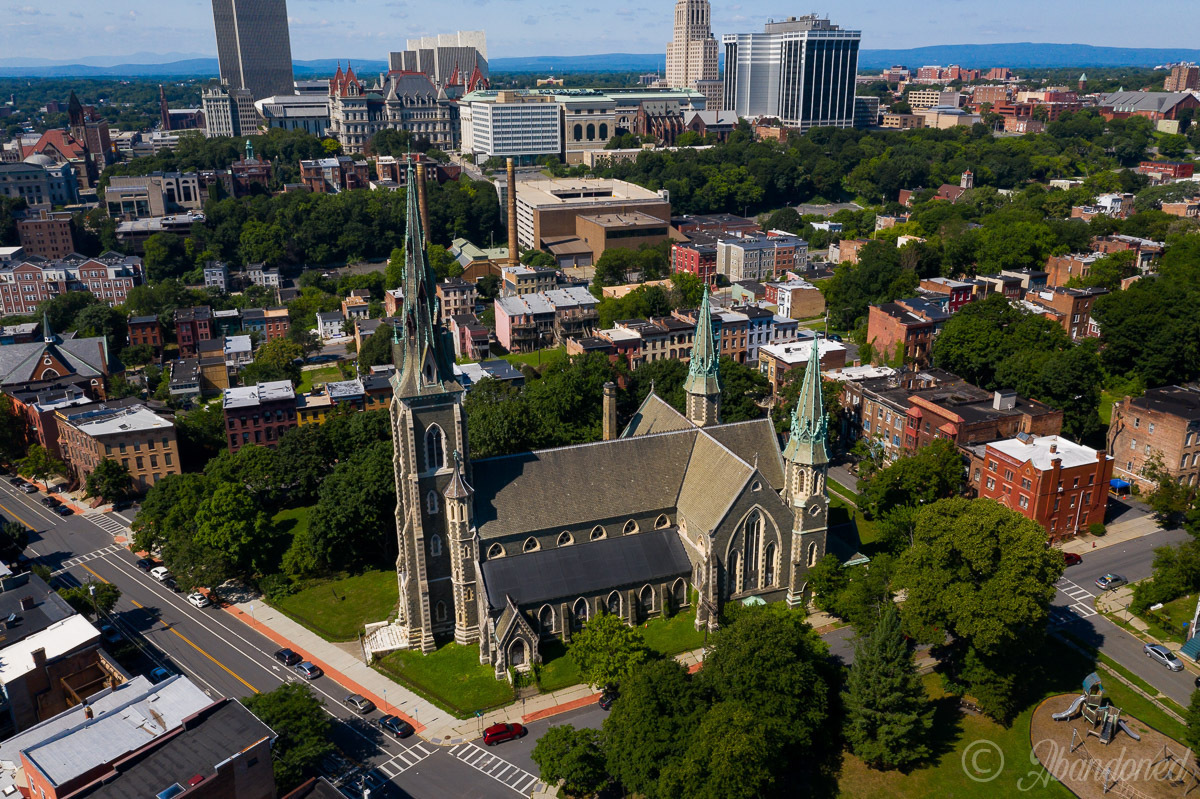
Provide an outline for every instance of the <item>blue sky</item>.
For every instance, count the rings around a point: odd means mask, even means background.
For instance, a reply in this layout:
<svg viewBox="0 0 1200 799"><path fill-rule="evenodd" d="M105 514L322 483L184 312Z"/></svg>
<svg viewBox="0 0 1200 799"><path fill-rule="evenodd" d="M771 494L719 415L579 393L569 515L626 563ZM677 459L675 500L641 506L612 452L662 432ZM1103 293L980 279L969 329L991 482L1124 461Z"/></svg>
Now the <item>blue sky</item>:
<svg viewBox="0 0 1200 799"><path fill-rule="evenodd" d="M384 58L389 50L402 49L407 38L458 29L486 29L491 57L619 52L658 52L670 37L673 0L622 0L572 3L559 0L451 0L408 2L397 0L288 0L293 58ZM926 45L1031 41L1146 47L1195 47L1199 29L1193 0L1093 0L1087 4L1065 0L1005 0L996 4L969 0L923 0L919 4L894 0L841 0L823 5L770 0L713 3L714 33L758 30L767 18L810 12L830 14L835 24L863 30L863 48L901 48ZM216 52L209 0L104 0L52 5L29 0L0 0L0 57L41 57L55 60L140 53L212 54Z"/></svg>

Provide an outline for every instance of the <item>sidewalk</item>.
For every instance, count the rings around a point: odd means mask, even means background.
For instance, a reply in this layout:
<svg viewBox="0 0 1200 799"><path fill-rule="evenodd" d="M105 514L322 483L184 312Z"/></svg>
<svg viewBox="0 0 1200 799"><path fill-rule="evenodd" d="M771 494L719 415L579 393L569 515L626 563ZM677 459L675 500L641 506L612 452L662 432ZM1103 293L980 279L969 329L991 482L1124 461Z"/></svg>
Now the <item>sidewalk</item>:
<svg viewBox="0 0 1200 799"><path fill-rule="evenodd" d="M1137 515L1128 513L1123 515L1122 519L1109 525L1105 536L1099 537L1084 533L1064 543L1061 547L1062 551L1083 555L1087 552L1124 543L1157 532L1162 529L1152 515Z"/></svg>

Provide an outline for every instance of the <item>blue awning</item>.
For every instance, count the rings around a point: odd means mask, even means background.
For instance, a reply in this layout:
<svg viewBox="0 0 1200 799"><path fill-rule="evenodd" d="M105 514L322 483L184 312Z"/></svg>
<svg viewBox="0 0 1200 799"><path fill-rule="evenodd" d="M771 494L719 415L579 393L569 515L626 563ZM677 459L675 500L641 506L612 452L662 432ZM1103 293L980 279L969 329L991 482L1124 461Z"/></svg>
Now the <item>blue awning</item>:
<svg viewBox="0 0 1200 799"><path fill-rule="evenodd" d="M1126 489L1131 487L1131 483L1122 479L1116 478L1110 479L1110 486L1115 489Z"/></svg>

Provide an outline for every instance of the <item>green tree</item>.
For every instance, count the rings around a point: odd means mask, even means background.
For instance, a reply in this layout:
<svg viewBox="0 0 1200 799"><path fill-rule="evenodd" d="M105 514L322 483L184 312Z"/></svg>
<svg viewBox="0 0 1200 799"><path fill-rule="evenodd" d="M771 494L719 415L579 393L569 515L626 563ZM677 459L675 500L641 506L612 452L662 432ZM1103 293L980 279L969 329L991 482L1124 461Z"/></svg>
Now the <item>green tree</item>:
<svg viewBox="0 0 1200 799"><path fill-rule="evenodd" d="M332 717L324 710L322 702L305 683L287 683L269 692L255 694L243 700L243 704L278 735L271 747L276 786L281 794L292 790L309 777L315 775L321 760L334 752L335 746L332 740Z"/></svg>
<svg viewBox="0 0 1200 799"><path fill-rule="evenodd" d="M141 344L123 348L120 352L120 358L123 364L127 366L143 366L152 362L155 356L154 349L150 344Z"/></svg>
<svg viewBox="0 0 1200 799"><path fill-rule="evenodd" d="M662 659L649 662L634 670L621 686L621 695L603 724L608 772L630 793L653 798L666 797L658 788L660 774L683 750L702 716L704 705L692 678L683 666L673 659Z"/></svg>
<svg viewBox="0 0 1200 799"><path fill-rule="evenodd" d="M854 660L843 697L846 710L845 735L851 749L858 757L874 767L887 769L908 767L928 757L930 752L927 742L932 725L933 711L917 673L907 641L902 633L900 618L895 606L891 605L871 632L857 641Z"/></svg>
<svg viewBox="0 0 1200 799"><path fill-rule="evenodd" d="M1004 721L1020 706L1021 696L1016 688L1019 675L1030 667L1032 656L1044 636L1049 605L1056 592L1054 585L1065 569L1060 553L1045 545L1045 532L1041 526L991 500L953 498L925 506L917 514L913 545L900 557L895 583L907 592L902 614L906 630L918 640L939 644L951 637L940 658L947 678L977 698L986 713Z"/></svg>
<svg viewBox="0 0 1200 799"><path fill-rule="evenodd" d="M51 474L64 476L68 474L68 467L64 462L54 457L46 448L39 444L33 444L29 448L25 457L19 460L17 465L19 474L33 478L37 482L45 483Z"/></svg>
<svg viewBox="0 0 1200 799"><path fill-rule="evenodd" d="M83 308L74 319L74 327L82 337L101 336L106 339L110 352L118 352L127 340L127 324L125 316L117 310L106 305L97 303Z"/></svg>
<svg viewBox="0 0 1200 799"><path fill-rule="evenodd" d="M372 366L392 364L392 345L395 331L391 324L382 324L364 341L361 349L358 354L358 367L360 374L369 374Z"/></svg>
<svg viewBox="0 0 1200 799"><path fill-rule="evenodd" d="M956 496L962 492L965 481L965 469L962 457L952 440L936 439L912 455L900 459L876 472L868 479L860 480L861 498L860 505L870 516L879 520L885 527L884 545L892 551L900 552L911 543L911 521L913 509L936 500Z"/></svg>
<svg viewBox="0 0 1200 799"><path fill-rule="evenodd" d="M1193 691L1185 717L1186 729L1184 742L1193 753L1200 750L1200 687Z"/></svg>
<svg viewBox="0 0 1200 799"><path fill-rule="evenodd" d="M119 588L110 582L90 582L86 584L57 589L57 593L77 612L85 616L95 619L101 616L106 616L112 613L121 595Z"/></svg>
<svg viewBox="0 0 1200 799"><path fill-rule="evenodd" d="M267 541L271 528L267 517L244 486L233 484L219 484L197 510L195 543L225 554L235 567L247 573L269 569L276 564L263 562L263 555L271 549Z"/></svg>
<svg viewBox="0 0 1200 799"><path fill-rule="evenodd" d="M532 450L532 443L528 405L524 392L507 381L485 378L472 386L462 403L467 419L468 435L473 457L483 458Z"/></svg>
<svg viewBox="0 0 1200 799"><path fill-rule="evenodd" d="M549 785L558 785L567 796L585 796L595 794L607 784L608 778L605 768L603 737L599 730L585 728L576 730L571 724L551 726L537 742L529 757L538 765L540 778Z"/></svg>
<svg viewBox="0 0 1200 799"><path fill-rule="evenodd" d="M287 234L279 225L266 223L258 220L250 219L242 228L239 238L239 255L245 263L264 263L270 266L276 266L285 258Z"/></svg>
<svg viewBox="0 0 1200 799"><path fill-rule="evenodd" d="M395 521L394 512L396 500L391 441L383 439L347 456L322 482L317 503L310 516L308 545L311 549L310 560L337 568L356 569L393 563L396 555Z"/></svg>
<svg viewBox="0 0 1200 799"><path fill-rule="evenodd" d="M1183 484L1166 469L1160 453L1156 452L1145 462L1142 474L1145 479L1154 484L1154 489L1143 496L1143 499L1162 523L1178 523L1190 510L1197 499L1197 487Z"/></svg>
<svg viewBox="0 0 1200 799"><path fill-rule="evenodd" d="M773 736L751 709L739 703L726 701L716 704L706 712L691 736L683 753L663 770L658 795L699 799L754 799L775 794L775 788L784 769L781 763L781 741Z"/></svg>
<svg viewBox="0 0 1200 799"><path fill-rule="evenodd" d="M148 280L155 282L166 278L180 277L187 271L194 268L195 264L187 259L183 239L172 233L155 233L148 237L144 244L143 262Z"/></svg>
<svg viewBox="0 0 1200 799"><path fill-rule="evenodd" d="M167 475L150 488L141 503L141 508L132 525L135 551L152 551L163 547L177 533L190 538L195 532L195 518L200 506L208 497L210 486L203 474L185 473L174 475Z"/></svg>
<svg viewBox="0 0 1200 799"><path fill-rule="evenodd" d="M287 339L295 343L300 347L303 357L307 357L319 351L322 345L320 338L315 330L294 325L289 327Z"/></svg>
<svg viewBox="0 0 1200 799"><path fill-rule="evenodd" d="M400 248L394 248L391 252L387 265L384 271L384 286L386 290L389 290L401 287L404 281L405 259L404 249Z"/></svg>
<svg viewBox="0 0 1200 799"><path fill-rule="evenodd" d="M128 467L122 463L110 459L105 457L86 478L86 488L85 497L102 497L110 501L119 500L128 494L132 488L132 480Z"/></svg>
<svg viewBox="0 0 1200 799"><path fill-rule="evenodd" d="M16 412L11 398L6 394L0 394L0 458L11 461L26 450L26 420Z"/></svg>
<svg viewBox="0 0 1200 799"><path fill-rule="evenodd" d="M595 686L617 686L638 667L649 659L650 651L646 646L640 631L626 624L621 617L606 613L600 613L589 620L581 631L573 635L567 652L578 667L585 683Z"/></svg>
<svg viewBox="0 0 1200 799"><path fill-rule="evenodd" d="M220 409L209 404L190 411L176 414L175 421L179 444L180 457L185 470L193 471L201 469L213 457L226 448L227 443L224 416Z"/></svg>
<svg viewBox="0 0 1200 799"><path fill-rule="evenodd" d="M288 338L279 338L261 345L255 355L253 363L243 371L243 381L248 385L260 382L290 380L294 386L300 382L301 374L300 364L296 362L303 359L304 352L300 345Z"/></svg>

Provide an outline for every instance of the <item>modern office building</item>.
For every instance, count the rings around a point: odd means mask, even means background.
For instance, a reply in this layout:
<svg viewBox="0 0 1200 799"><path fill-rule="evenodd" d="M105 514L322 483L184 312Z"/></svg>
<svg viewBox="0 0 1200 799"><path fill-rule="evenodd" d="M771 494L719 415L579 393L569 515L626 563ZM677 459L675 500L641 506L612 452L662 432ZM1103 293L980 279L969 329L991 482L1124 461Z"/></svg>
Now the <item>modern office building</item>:
<svg viewBox="0 0 1200 799"><path fill-rule="evenodd" d="M725 49L724 108L735 112L738 116L753 119L768 117L778 118L784 126L803 130L824 126L848 128L853 126L855 107L855 86L861 31L845 30L813 14L767 23L763 33L727 34L723 37Z"/></svg>
<svg viewBox="0 0 1200 799"><path fill-rule="evenodd" d="M286 0L212 0L221 82L233 89L247 89L250 93L250 101L281 94L291 94L295 92Z"/></svg>
<svg viewBox="0 0 1200 799"><path fill-rule="evenodd" d="M533 94L503 91L493 98L473 100L465 99L459 104L463 151L474 153L477 162L481 163L493 157L512 157L519 163L531 162L542 156L560 155L563 150L561 108L552 95Z"/></svg>
<svg viewBox="0 0 1200 799"><path fill-rule="evenodd" d="M327 91L319 95L301 93L294 95L277 95L253 101L264 128L279 128L285 130L302 130L314 136L323 137L330 125L330 99Z"/></svg>
<svg viewBox="0 0 1200 799"><path fill-rule="evenodd" d="M674 36L667 46L665 83L670 87L696 89L705 94L708 110L720 110L722 106L722 87L719 80L718 61L718 45L711 31L711 7L708 0L677 0L675 7Z"/></svg>

